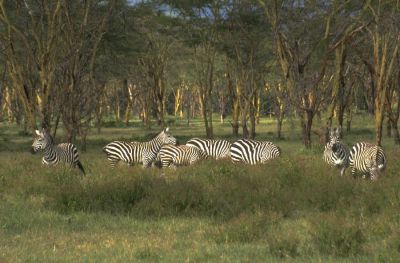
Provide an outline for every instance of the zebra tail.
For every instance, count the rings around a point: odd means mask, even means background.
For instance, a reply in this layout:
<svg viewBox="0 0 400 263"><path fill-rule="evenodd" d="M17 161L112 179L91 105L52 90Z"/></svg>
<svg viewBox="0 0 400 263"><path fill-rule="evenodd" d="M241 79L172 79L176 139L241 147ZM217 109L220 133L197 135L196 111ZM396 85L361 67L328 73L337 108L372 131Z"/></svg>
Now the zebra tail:
<svg viewBox="0 0 400 263"><path fill-rule="evenodd" d="M80 161L78 159L77 165L79 169L79 171L80 169L83 174L84 175L86 175L85 171Z"/></svg>

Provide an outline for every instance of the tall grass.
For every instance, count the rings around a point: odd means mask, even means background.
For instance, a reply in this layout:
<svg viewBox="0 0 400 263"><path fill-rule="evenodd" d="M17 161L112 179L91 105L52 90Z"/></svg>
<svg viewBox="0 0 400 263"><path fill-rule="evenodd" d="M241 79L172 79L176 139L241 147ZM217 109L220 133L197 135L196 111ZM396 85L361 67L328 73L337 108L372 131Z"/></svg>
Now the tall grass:
<svg viewBox="0 0 400 263"><path fill-rule="evenodd" d="M351 178L349 170L344 177L339 177L339 171L328 167L322 161L322 147L316 147L311 151L303 150L297 143L287 139L278 143L283 150L283 157L264 165L252 166L232 164L228 161L205 161L195 166L174 170L144 169L140 166L129 167L122 165L113 170L108 165L99 145L95 143L88 153L82 154L82 161L88 174L83 178L77 170L63 167L45 167L40 164L41 156L29 154L24 148L29 148L29 137L19 145L12 145L13 137L9 136L8 140L1 142L6 146L0 153L0 261L15 262L75 262L79 261L92 262L106 261L121 262L131 261L162 262L190 261L225 262L316 262L396 262L400 255L400 206L399 149L389 143L385 146L389 158L388 167L383 177L375 183L365 180ZM345 140L354 141L358 139L359 134L347 136ZM96 137L94 141L101 142L111 139ZM191 136L182 132L181 138ZM15 152L9 152L7 147L14 148Z"/></svg>

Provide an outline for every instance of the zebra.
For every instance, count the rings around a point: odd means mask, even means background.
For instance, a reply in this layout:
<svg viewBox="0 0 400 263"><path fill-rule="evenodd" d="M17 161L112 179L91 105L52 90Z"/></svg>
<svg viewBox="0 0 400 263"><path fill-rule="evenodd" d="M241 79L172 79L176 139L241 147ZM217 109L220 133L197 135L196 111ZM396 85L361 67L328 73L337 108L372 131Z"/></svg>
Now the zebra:
<svg viewBox="0 0 400 263"><path fill-rule="evenodd" d="M147 142L131 142L115 141L110 143L103 147L103 151L107 154L107 158L109 161L112 168L114 168L119 161L121 160L131 165L135 163L141 163L145 169L146 168L153 164L156 158L159 151L164 144L176 144L177 142L176 138L172 136L167 127L154 138Z"/></svg>
<svg viewBox="0 0 400 263"><path fill-rule="evenodd" d="M33 142L32 146L33 154L40 150L44 150L44 155L42 159L42 163L46 165L55 165L61 162L61 163L70 164L73 168L77 167L85 175L85 171L79 159L79 154L76 146L70 143L61 143L55 146L53 139L49 133L44 129L41 130L43 131L35 130L36 136Z"/></svg>
<svg viewBox="0 0 400 263"><path fill-rule="evenodd" d="M341 169L340 174L342 177L349 164L349 151L346 145L341 142L340 139L341 130L339 126L339 128L331 128L329 132L329 142L325 146L323 155L323 159L329 166L336 167Z"/></svg>
<svg viewBox="0 0 400 263"><path fill-rule="evenodd" d="M194 138L189 140L186 144L188 146L195 147L203 151L208 156L212 158L217 160L230 157L230 148L232 144L228 141L224 140L216 140L206 139Z"/></svg>
<svg viewBox="0 0 400 263"><path fill-rule="evenodd" d="M280 148L271 142L267 141L258 141L247 139L240 139L232 144L230 151L232 162L236 163L241 162L252 165L257 164L265 164L268 160L276 158L280 156L281 152Z"/></svg>
<svg viewBox="0 0 400 263"><path fill-rule="evenodd" d="M366 142L357 142L352 148L350 152L349 160L349 164L352 169L351 174L355 177L357 169L363 174L362 177L365 178L369 175L371 180L377 180L385 168L387 164L387 160L386 156L382 147Z"/></svg>
<svg viewBox="0 0 400 263"><path fill-rule="evenodd" d="M178 166L191 165L199 161L207 158L206 153L195 147L184 145L175 146L170 144L171 145L166 145L162 146L157 157L161 164L161 168L170 167L175 168Z"/></svg>

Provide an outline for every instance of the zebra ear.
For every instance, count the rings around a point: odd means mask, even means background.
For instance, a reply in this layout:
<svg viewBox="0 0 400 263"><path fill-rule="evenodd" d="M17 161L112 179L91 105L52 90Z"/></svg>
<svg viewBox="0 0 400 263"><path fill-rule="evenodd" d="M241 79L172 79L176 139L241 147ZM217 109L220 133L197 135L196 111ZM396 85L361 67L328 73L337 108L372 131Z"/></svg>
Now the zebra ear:
<svg viewBox="0 0 400 263"><path fill-rule="evenodd" d="M168 133L169 131L169 127L166 127L164 130L164 132Z"/></svg>
<svg viewBox="0 0 400 263"><path fill-rule="evenodd" d="M35 133L39 136L41 136L41 132L39 130L35 130Z"/></svg>

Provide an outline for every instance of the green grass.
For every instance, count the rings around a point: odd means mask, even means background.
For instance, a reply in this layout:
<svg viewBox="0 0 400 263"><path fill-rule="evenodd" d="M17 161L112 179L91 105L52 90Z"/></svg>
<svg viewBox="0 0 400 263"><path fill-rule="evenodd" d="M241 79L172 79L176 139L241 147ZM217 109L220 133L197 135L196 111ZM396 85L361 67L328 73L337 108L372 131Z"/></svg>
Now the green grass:
<svg viewBox="0 0 400 263"><path fill-rule="evenodd" d="M104 128L101 134L92 133L88 139L88 152L82 154L81 158L88 175L82 178L78 171L62 167L43 167L39 156L28 153L31 137L18 132L18 128L2 125L0 129L0 262L246 262L397 262L400 255L400 163L396 161L400 152L388 137L383 140L389 159L389 164L384 176L376 183L364 180L353 180L350 176L340 177L339 172L326 166L321 159L322 147L317 145L311 150L305 150L299 140L298 131L284 130L285 140L275 141L283 149L283 157L261 166L232 165L229 161L205 161L193 167L185 167L175 170L143 169L139 166L130 167L121 165L112 171L100 149L108 141L119 138L143 140L158 130L145 131L139 127L123 128ZM345 141L349 143L374 137L367 118L358 118L352 133L346 134ZM188 138L202 135L201 123L195 122L189 127L175 121L172 131L183 142ZM274 124L264 119L259 128L259 138L274 140ZM229 123L222 125L215 123L216 135L232 140Z"/></svg>

